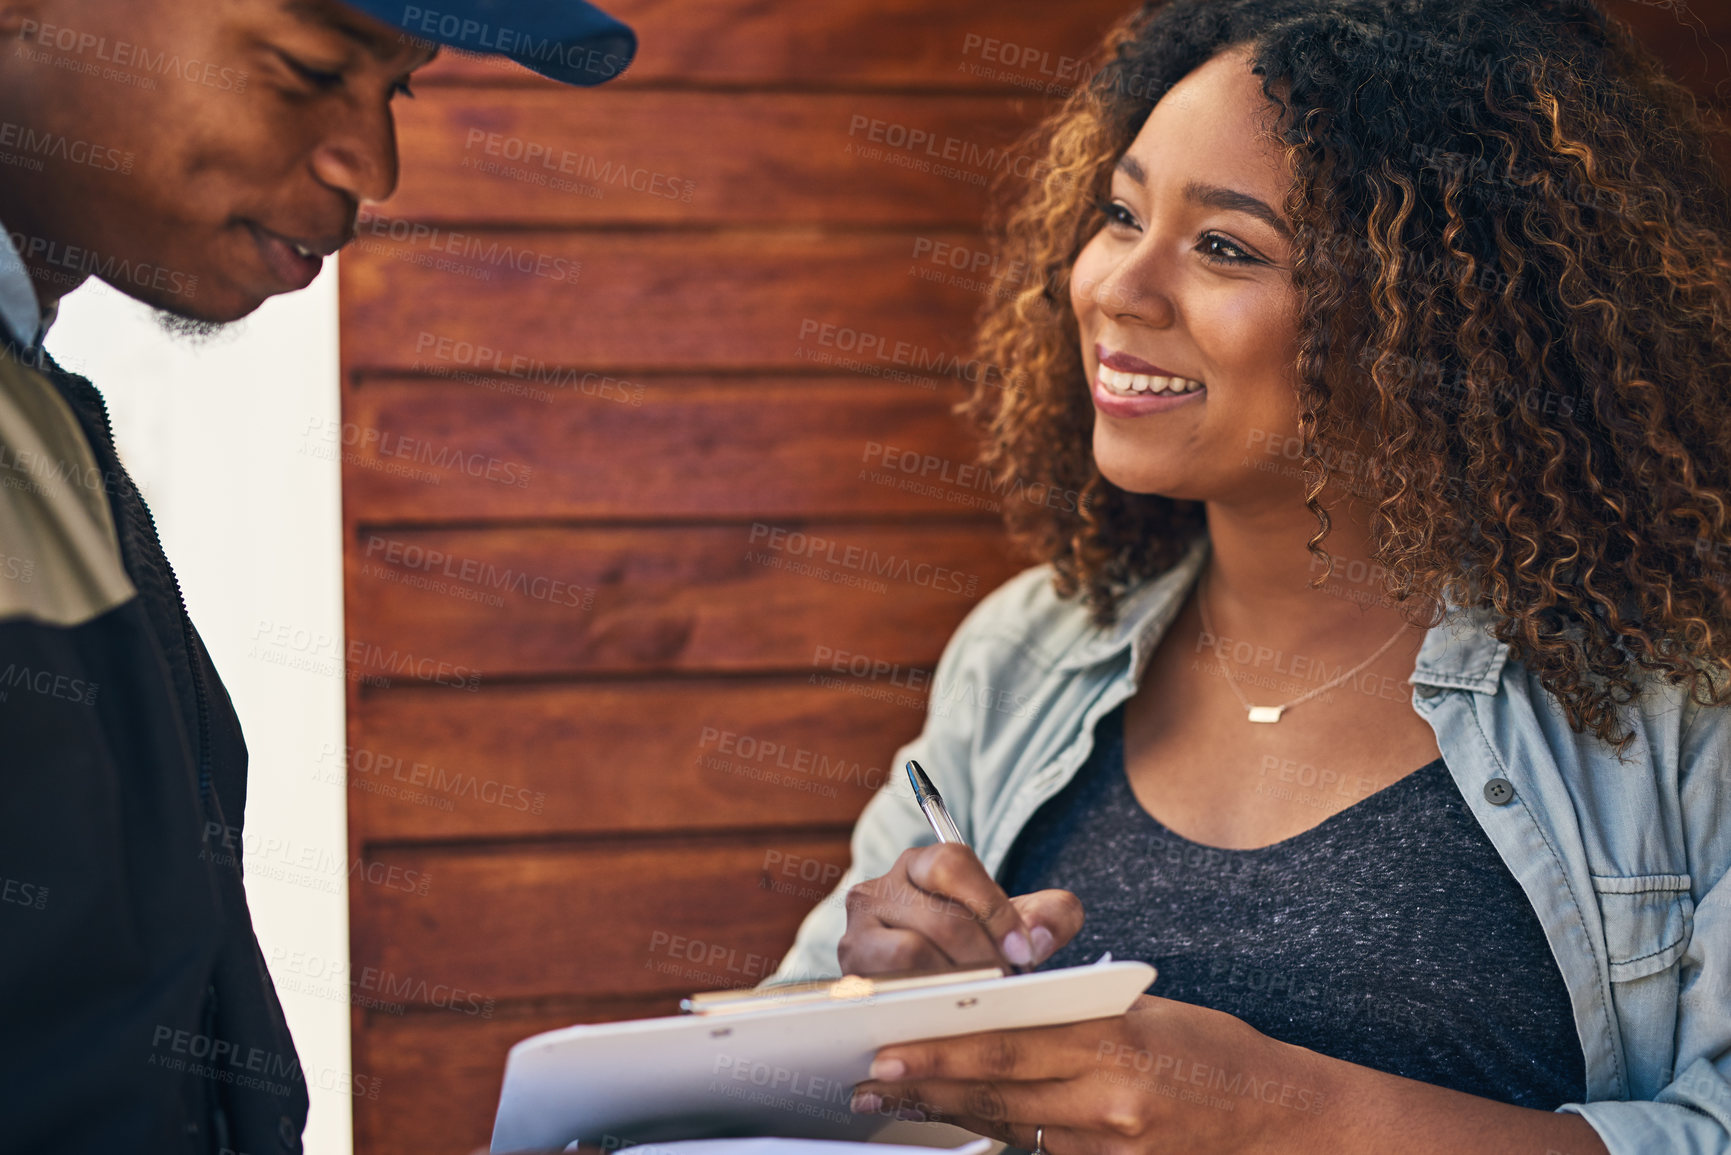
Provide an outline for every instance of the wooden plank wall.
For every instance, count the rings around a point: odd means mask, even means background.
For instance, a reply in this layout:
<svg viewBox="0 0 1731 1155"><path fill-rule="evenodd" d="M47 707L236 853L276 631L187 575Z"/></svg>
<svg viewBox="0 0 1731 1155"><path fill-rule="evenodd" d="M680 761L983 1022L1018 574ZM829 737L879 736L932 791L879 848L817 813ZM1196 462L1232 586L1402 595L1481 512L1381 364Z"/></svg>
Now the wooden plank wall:
<svg viewBox="0 0 1731 1155"><path fill-rule="evenodd" d="M844 865L851 822L922 719L925 680L954 624L1013 569L987 495L957 470L972 459L952 407L986 270L974 264L988 178L1123 5L992 0L618 0L644 47L627 80L575 93L493 60L442 59L399 105L402 192L367 218L341 269L351 846L385 881L351 888L355 1071L378 1083L354 1104L358 1152L465 1151L487 1140L506 1049L524 1035L574 1022L672 1012L689 990L759 982ZM900 457L939 463L922 488L901 488ZM1038 50L999 64L1007 42Z"/></svg>
<svg viewBox="0 0 1731 1155"><path fill-rule="evenodd" d="M599 90L570 93L499 62L446 56L399 106L403 190L367 219L341 270L351 852L370 865L351 887L354 1068L373 1090L355 1101L356 1149L366 1155L467 1150L486 1141L506 1049L522 1036L573 1022L668 1013L688 990L758 982L843 866L850 823L921 720L925 678L959 617L1011 572L987 495L959 471L972 454L951 413L981 287L978 233L987 179L1125 4L1098 0L614 0L644 44L629 78ZM1691 30L1670 8L1617 3L1691 81L1720 78L1725 29Z"/></svg>

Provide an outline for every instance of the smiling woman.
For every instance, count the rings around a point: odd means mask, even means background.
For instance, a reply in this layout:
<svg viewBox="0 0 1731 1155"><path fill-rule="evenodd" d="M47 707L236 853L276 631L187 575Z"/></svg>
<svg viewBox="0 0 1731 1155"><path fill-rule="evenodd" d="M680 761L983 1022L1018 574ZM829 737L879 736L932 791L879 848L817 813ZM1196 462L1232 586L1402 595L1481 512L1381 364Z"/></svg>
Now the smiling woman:
<svg viewBox="0 0 1731 1155"><path fill-rule="evenodd" d="M1288 433L1303 437L1299 479L1321 532L1323 483L1379 499L1378 544L1394 597L1421 601L1467 581L1506 618L1497 635L1546 678L1577 721L1612 739L1614 701L1633 692L1637 658L1701 686L1700 657L1731 669L1724 586L1704 560L1727 534L1721 489L1731 471L1731 410L1717 384L1726 353L1724 254L1731 207L1709 140L1718 129L1625 30L1588 3L1345 5L1270 2L1158 5L1114 33L1112 58L1044 129L1052 176L1009 219L1004 256L1047 274L995 300L982 328L981 354L1029 373L1031 389L1015 395L981 391L972 409L989 430L988 461L1002 470L1092 490L1092 513L1015 509L1012 527L1105 620L1116 584L1168 568L1202 519L1198 471L1250 478L1246 457ZM1214 408L1205 460L1183 460L1184 485L1158 455L1173 435L1098 422L1074 380L1100 363L1094 335L1113 305L1175 312L1198 357L1258 358L1256 391L1237 374L1230 420ZM1154 285L1146 277L1153 244L1193 251L1182 285ZM1125 261L1153 195L1166 189L1175 203L1154 223L1174 231ZM1192 176L1206 168L1226 187L1207 197ZM1077 452L1077 432L1093 425L1096 456ZM1234 25L1231 52L1218 38L1222 21ZM1539 394L1568 400L1537 414ZM1330 467L1351 454L1352 476Z"/></svg>
<svg viewBox="0 0 1731 1155"><path fill-rule="evenodd" d="M1621 27L1586 0L1181 0L1149 3L1110 34L1094 74L1037 135L1047 174L1009 214L996 262L1039 275L998 282L977 349L1021 389L977 390L970 406L996 479L1078 490L1076 507L1007 509L1011 530L1040 564L990 595L950 640L933 695L981 706L943 711L895 758L928 766L971 846L935 845L906 797L881 793L855 827L846 903L819 906L776 978L968 964L1085 963L1104 951L1157 964L1153 991L1119 1020L884 1050L856 1109L903 1107L1059 1155L1114 1151L1731 1151L1731 1012L1714 984L1731 957L1731 833L1731 591L1711 559L1731 537L1731 327L1731 214L1707 119ZM990 709L986 686L1028 704L1016 717Z"/></svg>

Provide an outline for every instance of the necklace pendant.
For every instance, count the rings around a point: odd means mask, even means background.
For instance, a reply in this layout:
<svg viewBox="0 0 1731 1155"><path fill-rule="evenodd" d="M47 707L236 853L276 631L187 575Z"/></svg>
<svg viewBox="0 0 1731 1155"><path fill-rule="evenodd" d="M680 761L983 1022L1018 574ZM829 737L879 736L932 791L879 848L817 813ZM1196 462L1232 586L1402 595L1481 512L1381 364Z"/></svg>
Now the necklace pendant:
<svg viewBox="0 0 1731 1155"><path fill-rule="evenodd" d="M1251 706L1248 712L1248 720L1253 723L1276 723L1280 721L1285 706Z"/></svg>

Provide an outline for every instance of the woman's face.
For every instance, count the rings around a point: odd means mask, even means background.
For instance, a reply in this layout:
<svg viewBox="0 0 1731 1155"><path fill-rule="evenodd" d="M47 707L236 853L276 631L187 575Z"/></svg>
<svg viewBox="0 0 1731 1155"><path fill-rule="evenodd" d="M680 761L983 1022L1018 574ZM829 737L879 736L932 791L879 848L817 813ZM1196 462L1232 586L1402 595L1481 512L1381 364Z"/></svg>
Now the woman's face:
<svg viewBox="0 0 1731 1155"><path fill-rule="evenodd" d="M1126 491L1234 505L1288 503L1303 486L1284 451L1297 430L1295 297L1290 285L1290 231L1279 208L1291 182L1271 131L1275 115L1250 67L1247 49L1224 51L1188 75L1161 99L1113 172L1106 223L1083 247L1074 265L1070 290L1096 415L1093 451L1103 476Z"/></svg>

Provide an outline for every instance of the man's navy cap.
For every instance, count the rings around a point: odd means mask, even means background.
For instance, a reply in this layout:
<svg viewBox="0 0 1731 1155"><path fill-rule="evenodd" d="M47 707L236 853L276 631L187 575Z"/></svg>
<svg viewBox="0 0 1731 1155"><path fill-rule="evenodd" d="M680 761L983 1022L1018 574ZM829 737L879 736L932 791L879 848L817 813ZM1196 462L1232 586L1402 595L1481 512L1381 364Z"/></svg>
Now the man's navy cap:
<svg viewBox="0 0 1731 1155"><path fill-rule="evenodd" d="M636 36L627 25L582 0L424 0L420 3L406 3L402 0L344 0L350 6L419 39L470 52L505 56L539 73L565 83L592 87L620 75L636 52Z"/></svg>

